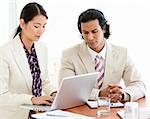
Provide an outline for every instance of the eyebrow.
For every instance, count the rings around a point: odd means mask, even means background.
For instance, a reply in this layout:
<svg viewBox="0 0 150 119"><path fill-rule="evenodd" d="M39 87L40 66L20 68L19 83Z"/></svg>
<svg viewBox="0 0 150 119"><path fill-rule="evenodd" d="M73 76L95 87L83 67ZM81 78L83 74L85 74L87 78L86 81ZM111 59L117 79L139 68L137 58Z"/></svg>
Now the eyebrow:
<svg viewBox="0 0 150 119"><path fill-rule="evenodd" d="M99 29L96 28L90 31L94 31L98 30ZM83 32L89 32L89 31L83 30Z"/></svg>
<svg viewBox="0 0 150 119"><path fill-rule="evenodd" d="M40 23L32 23L34 24L43 25ZM48 23L43 24L46 25Z"/></svg>

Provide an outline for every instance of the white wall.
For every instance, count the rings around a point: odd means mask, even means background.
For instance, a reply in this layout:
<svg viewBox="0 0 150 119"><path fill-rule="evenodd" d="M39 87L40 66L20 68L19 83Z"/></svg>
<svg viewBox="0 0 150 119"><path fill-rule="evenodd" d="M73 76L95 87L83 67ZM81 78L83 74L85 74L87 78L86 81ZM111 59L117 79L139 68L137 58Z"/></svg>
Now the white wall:
<svg viewBox="0 0 150 119"><path fill-rule="evenodd" d="M1 1L0 6L0 16L1 14L0 23L0 45L4 44L8 39L8 32L9 34L8 30L9 24L8 15L9 17L8 8L8 0L4 0L6 1Z"/></svg>
<svg viewBox="0 0 150 119"><path fill-rule="evenodd" d="M102 11L110 24L111 32L112 35L108 41L128 48L132 57L136 64L143 77L143 80L146 84L150 92L149 84L150 86L150 74L149 76L150 68L150 32L150 5L149 0L11 0L11 5L9 0L5 1L9 1L9 5L7 2L2 2L0 5L0 14L2 14L1 18L4 22L0 22L0 36L2 37L0 40L0 45L4 43L7 39L8 35L10 31L17 27L19 19L20 12L23 6L27 3L31 1L36 1L43 5L47 12L49 17L46 31L40 40L45 42L49 48L50 62L50 73L53 80L52 81L53 84L57 84L58 63L60 59L61 53L63 49L70 47L78 43L82 42L80 35L77 28L77 22L79 14L85 10L89 8L96 8ZM9 14L7 10L8 7L9 6ZM10 17L12 19L6 19ZM13 10L13 15L12 13Z"/></svg>

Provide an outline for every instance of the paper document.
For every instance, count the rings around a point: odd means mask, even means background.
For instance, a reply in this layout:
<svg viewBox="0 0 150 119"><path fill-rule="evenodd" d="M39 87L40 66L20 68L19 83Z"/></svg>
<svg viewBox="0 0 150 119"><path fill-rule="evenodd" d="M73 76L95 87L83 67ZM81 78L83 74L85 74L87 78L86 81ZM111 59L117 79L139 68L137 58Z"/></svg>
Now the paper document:
<svg viewBox="0 0 150 119"><path fill-rule="evenodd" d="M86 103L88 104L90 108L97 108L98 103L99 105L100 106L106 105L106 102L104 101L100 101L99 103L96 101L87 101ZM124 104L120 102L116 103L110 103L110 107L124 107Z"/></svg>
<svg viewBox="0 0 150 119"><path fill-rule="evenodd" d="M60 110L54 110L56 111L51 111L37 114L33 114L32 117L38 119L95 119L92 117L82 115L69 112Z"/></svg>

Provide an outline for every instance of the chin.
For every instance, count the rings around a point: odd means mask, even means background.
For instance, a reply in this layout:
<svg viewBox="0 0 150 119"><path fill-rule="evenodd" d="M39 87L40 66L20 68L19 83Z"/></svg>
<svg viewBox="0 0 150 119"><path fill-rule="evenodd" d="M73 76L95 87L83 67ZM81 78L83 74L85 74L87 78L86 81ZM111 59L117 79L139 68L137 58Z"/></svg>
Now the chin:
<svg viewBox="0 0 150 119"><path fill-rule="evenodd" d="M98 45L94 43L89 44L87 45L92 49L94 49L98 47Z"/></svg>
<svg viewBox="0 0 150 119"><path fill-rule="evenodd" d="M39 38L35 38L37 39L34 39L34 41L39 41Z"/></svg>
<svg viewBox="0 0 150 119"><path fill-rule="evenodd" d="M93 51L95 48L96 47L90 46L89 46Z"/></svg>

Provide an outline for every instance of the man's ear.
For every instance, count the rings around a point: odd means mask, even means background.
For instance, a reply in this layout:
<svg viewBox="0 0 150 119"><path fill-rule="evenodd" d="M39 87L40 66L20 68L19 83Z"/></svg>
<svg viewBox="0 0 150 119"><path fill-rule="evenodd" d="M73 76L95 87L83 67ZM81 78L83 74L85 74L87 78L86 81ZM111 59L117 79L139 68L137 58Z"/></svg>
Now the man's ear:
<svg viewBox="0 0 150 119"><path fill-rule="evenodd" d="M20 24L19 24L22 29L24 28L25 24L24 19L20 19Z"/></svg>
<svg viewBox="0 0 150 119"><path fill-rule="evenodd" d="M102 30L104 34L105 32L106 34L106 25L104 25Z"/></svg>

